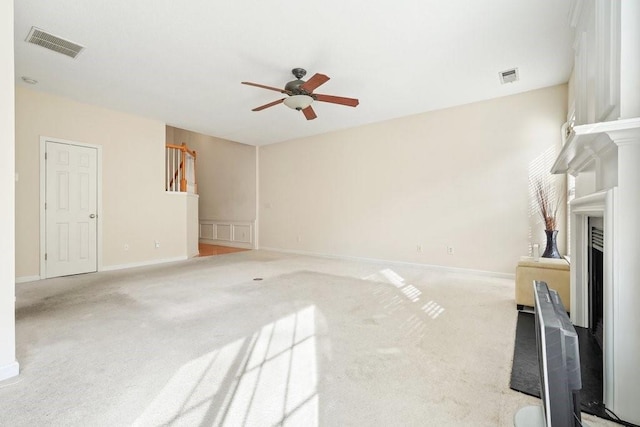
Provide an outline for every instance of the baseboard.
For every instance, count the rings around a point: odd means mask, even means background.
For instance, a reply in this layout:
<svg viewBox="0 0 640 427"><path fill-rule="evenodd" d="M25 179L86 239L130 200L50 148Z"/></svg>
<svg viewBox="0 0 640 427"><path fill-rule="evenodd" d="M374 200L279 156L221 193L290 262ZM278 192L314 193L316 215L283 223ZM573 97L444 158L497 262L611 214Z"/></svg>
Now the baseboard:
<svg viewBox="0 0 640 427"><path fill-rule="evenodd" d="M19 375L19 362L15 361L7 365L1 366L0 367L0 381L2 381L16 376Z"/></svg>
<svg viewBox="0 0 640 427"><path fill-rule="evenodd" d="M15 281L16 285L18 283L30 282L34 281L41 280L41 277L38 275L34 275L36 276L28 276L16 277Z"/></svg>
<svg viewBox="0 0 640 427"><path fill-rule="evenodd" d="M141 262L124 264L108 266L104 266L99 269L99 271L109 271L118 270L137 267L148 266L172 262L183 261L190 258L186 256L179 256L181 257L176 257L157 260L145 261ZM15 284L40 280L43 278L40 276L22 276L15 279ZM197 254L193 255L197 257Z"/></svg>
<svg viewBox="0 0 640 427"><path fill-rule="evenodd" d="M107 266L103 266L100 271L109 271L148 266L173 262L182 261L189 259L187 256L181 256L179 257L170 258L155 260L147 261L132 263L115 265Z"/></svg>
<svg viewBox="0 0 640 427"><path fill-rule="evenodd" d="M251 243L243 243L225 240L216 240L212 239L200 238L198 243L231 247L247 249L255 249Z"/></svg>
<svg viewBox="0 0 640 427"><path fill-rule="evenodd" d="M462 274L470 274L495 278L515 280L515 274L488 271L436 265L402 261L393 261L381 259L361 257L339 255L318 253L314 252L265 247L261 247L258 249L263 250L286 253L335 259L358 261L377 263L383 263L395 265L402 265L428 268L444 272Z"/></svg>

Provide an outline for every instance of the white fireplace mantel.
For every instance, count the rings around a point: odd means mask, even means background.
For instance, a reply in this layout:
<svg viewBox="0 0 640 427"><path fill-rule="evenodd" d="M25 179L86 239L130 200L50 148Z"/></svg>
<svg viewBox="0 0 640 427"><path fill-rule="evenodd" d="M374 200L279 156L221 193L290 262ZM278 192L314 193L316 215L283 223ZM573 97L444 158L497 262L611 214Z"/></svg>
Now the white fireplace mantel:
<svg viewBox="0 0 640 427"><path fill-rule="evenodd" d="M640 406L636 404L640 395L640 371L636 357L640 352L640 316L636 313L640 302L640 196L640 118L633 118L575 126L552 168L552 173L570 173L576 176L577 181L592 173L595 177L595 187L571 202L571 251L572 255L571 276L571 311L572 321L579 326L589 327L588 248L588 217L601 217L604 221L603 297L604 301L603 372L605 405L623 419L640 424Z"/></svg>
<svg viewBox="0 0 640 427"><path fill-rule="evenodd" d="M640 260L640 55L640 0L571 0L570 24L574 29L574 66L570 86L567 118L575 125L550 171L555 174L570 174L575 176L575 198L571 203L571 281L572 321L584 327L589 322L588 281L586 270L589 260L588 239L589 217L602 218L604 230L603 273L603 320L604 404L623 420L640 425L640 366L637 359L640 354Z"/></svg>
<svg viewBox="0 0 640 427"><path fill-rule="evenodd" d="M569 173L575 176L584 171L590 171L601 160L604 155L617 146L630 142L640 142L640 118L618 120L588 124L573 127L570 135L550 171L555 174Z"/></svg>

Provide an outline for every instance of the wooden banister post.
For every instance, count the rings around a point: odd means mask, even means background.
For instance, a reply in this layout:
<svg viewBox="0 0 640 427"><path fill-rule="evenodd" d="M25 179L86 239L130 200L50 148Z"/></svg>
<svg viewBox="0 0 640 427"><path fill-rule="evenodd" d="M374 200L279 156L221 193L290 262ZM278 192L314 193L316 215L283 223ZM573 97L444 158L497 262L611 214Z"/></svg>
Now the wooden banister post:
<svg viewBox="0 0 640 427"><path fill-rule="evenodd" d="M180 191L182 192L186 192L187 190L186 167L186 143L183 142L182 145L181 155L180 172Z"/></svg>
<svg viewBox="0 0 640 427"><path fill-rule="evenodd" d="M193 164L194 174L193 172L194 186L194 194L198 194L197 185L197 171L196 167L197 163L197 156L195 151L193 151L193 156L194 160Z"/></svg>

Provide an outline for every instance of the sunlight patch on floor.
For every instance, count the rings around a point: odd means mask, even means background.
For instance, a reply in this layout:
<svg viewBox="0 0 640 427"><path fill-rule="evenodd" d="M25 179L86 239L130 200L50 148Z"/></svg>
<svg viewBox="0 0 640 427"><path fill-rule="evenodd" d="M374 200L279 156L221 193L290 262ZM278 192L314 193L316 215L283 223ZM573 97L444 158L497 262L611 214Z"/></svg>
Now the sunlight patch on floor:
<svg viewBox="0 0 640 427"><path fill-rule="evenodd" d="M410 284L406 283L404 278L391 269L387 268L362 278L364 280L380 282L391 284L403 294L404 298L398 295L394 295L389 298L386 291L374 291L374 295L383 295L381 302L385 310L390 313L395 311L403 305L406 299L413 303L417 303L420 299L422 295L422 291ZM420 308L421 310L434 320L444 312L445 308L432 300ZM411 317L404 323L408 331L415 332L422 329L420 319Z"/></svg>
<svg viewBox="0 0 640 427"><path fill-rule="evenodd" d="M433 301L430 301L422 307L422 310L433 319L434 319L441 315L441 314L446 310L437 303Z"/></svg>
<svg viewBox="0 0 640 427"><path fill-rule="evenodd" d="M224 380L243 346L245 340L241 339L229 344L221 349L208 353L183 365L174 375L156 398L140 417L134 422L134 426L183 425L198 425L204 420L213 398L218 393Z"/></svg>
<svg viewBox="0 0 640 427"><path fill-rule="evenodd" d="M417 302L420 298L422 292L412 285L405 283L404 278L391 269L384 269L363 278L363 280L376 281L391 284L397 288L412 302Z"/></svg>
<svg viewBox="0 0 640 427"><path fill-rule="evenodd" d="M315 330L315 307L311 306L294 314L281 319L274 323L264 326L257 336L255 349L252 353L244 371L239 379L236 391L221 422L214 425L229 426L256 426L273 425L285 422L292 417L305 422L298 425L317 426L318 418L317 374Z"/></svg>
<svg viewBox="0 0 640 427"><path fill-rule="evenodd" d="M145 411L135 422L134 426L156 426L160 425L183 426L202 425L225 426L303 425L312 427L318 425L319 399L317 388L318 383L315 328L316 315L315 306L310 306L295 313L268 324L249 337L234 342L191 361L181 367Z"/></svg>

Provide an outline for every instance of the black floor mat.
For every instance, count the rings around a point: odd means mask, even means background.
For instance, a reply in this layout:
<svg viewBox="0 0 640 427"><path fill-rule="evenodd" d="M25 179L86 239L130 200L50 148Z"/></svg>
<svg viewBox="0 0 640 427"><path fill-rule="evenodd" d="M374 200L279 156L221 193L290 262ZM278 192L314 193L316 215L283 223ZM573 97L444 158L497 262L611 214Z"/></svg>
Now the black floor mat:
<svg viewBox="0 0 640 427"><path fill-rule="evenodd" d="M515 390L536 397L540 397L540 385L536 343L535 322L533 313L519 312L518 315L515 344L510 387ZM614 421L604 410L602 376L603 368L602 353L597 343L587 329L575 326L579 339L581 365L582 389L580 394L582 411L603 418Z"/></svg>

